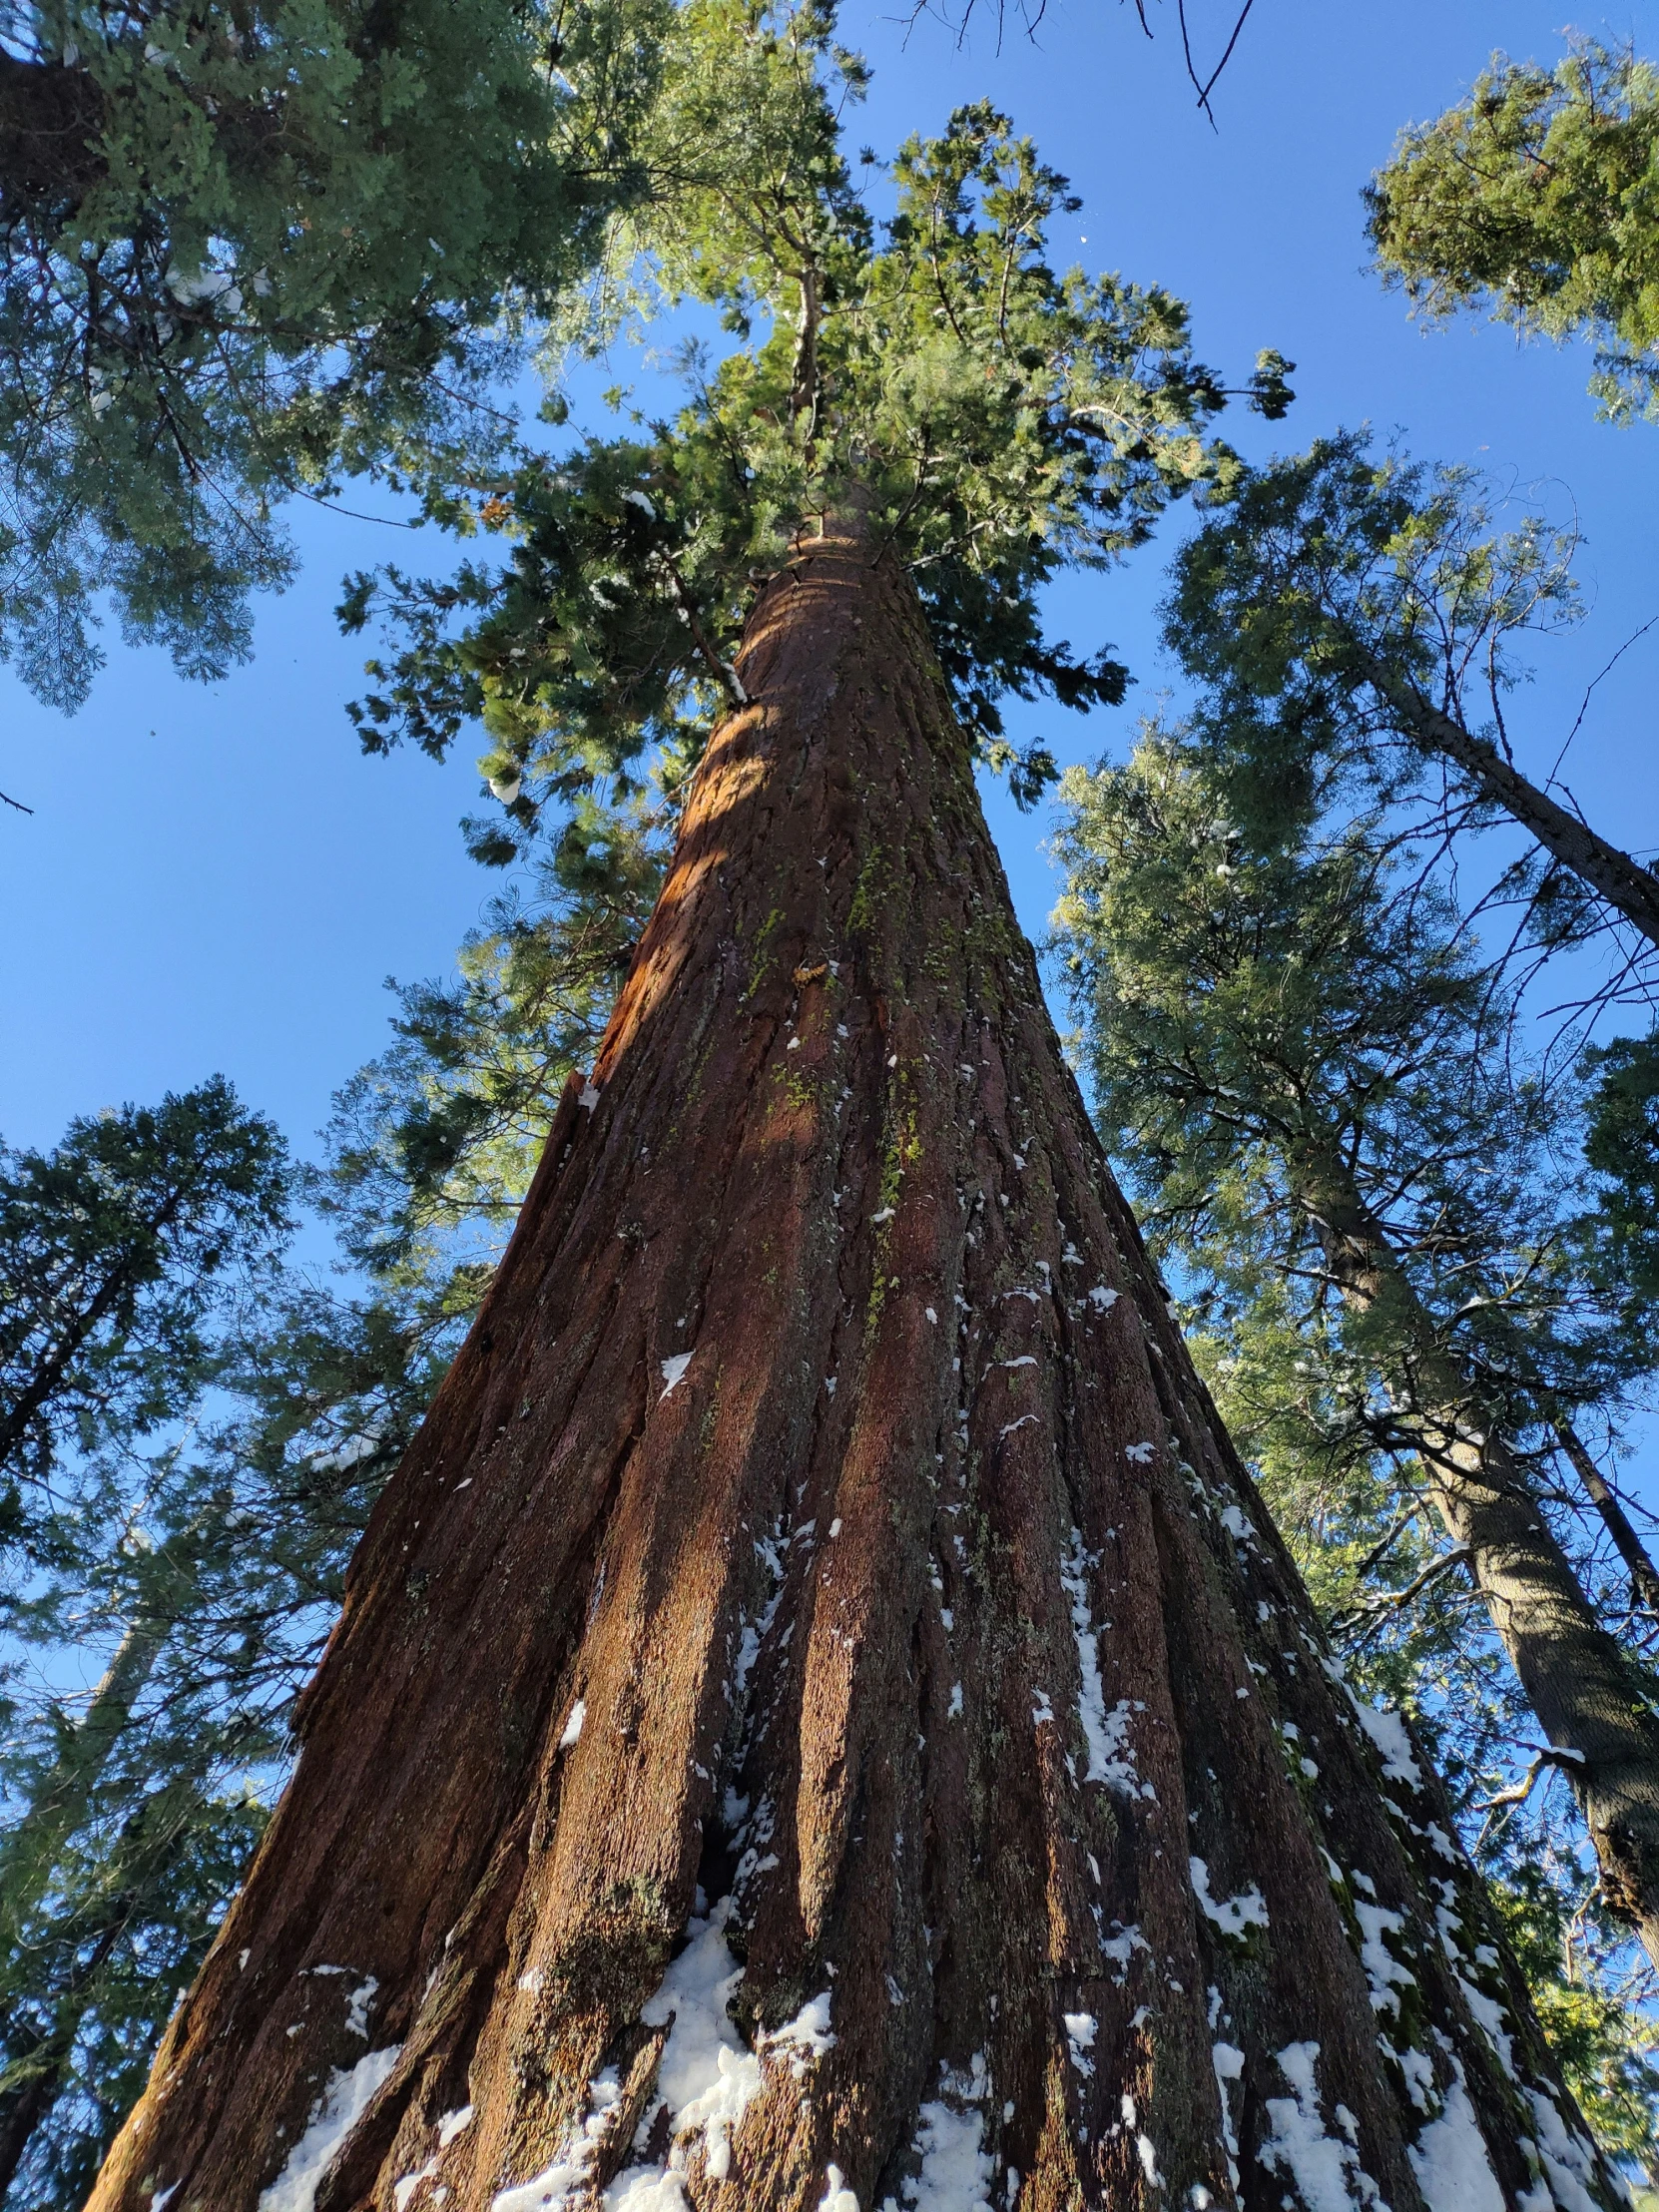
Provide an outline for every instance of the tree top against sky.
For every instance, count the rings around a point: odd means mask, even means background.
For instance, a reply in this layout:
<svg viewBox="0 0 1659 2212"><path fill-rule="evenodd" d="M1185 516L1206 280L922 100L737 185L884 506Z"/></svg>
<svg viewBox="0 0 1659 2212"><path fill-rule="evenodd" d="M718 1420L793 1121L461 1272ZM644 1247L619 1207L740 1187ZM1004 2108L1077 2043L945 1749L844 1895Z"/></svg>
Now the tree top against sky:
<svg viewBox="0 0 1659 2212"><path fill-rule="evenodd" d="M1592 389L1614 419L1659 411L1659 74L1629 48L1577 37L1553 71L1496 54L1463 103L1401 133L1394 157L1368 188L1369 231L1381 268L1427 315L1443 317L1471 307L1552 338L1588 333L1598 344Z"/></svg>
<svg viewBox="0 0 1659 2212"><path fill-rule="evenodd" d="M454 581L417 585L395 572L357 578L342 613L357 628L377 603L403 622L409 642L358 713L368 745L409 737L440 756L475 716L495 743L484 773L525 830L545 796L569 797L595 775L616 775L651 742L684 761L715 713L741 697L731 663L756 584L787 563L800 533L855 511L871 546L892 549L916 582L957 710L987 760L1014 769L1016 794L1033 798L1051 769L1041 746L1016 756L1004 737L1000 698L1051 695L1074 707L1121 698L1126 673L1105 651L1084 658L1043 635L1040 588L1063 567L1102 567L1144 539L1173 497L1227 480L1237 463L1205 430L1230 393L1192 353L1185 306L1165 290L1053 267L1047 243L1055 219L1077 212L1066 183L988 102L957 109L941 137L908 139L893 161L894 213L877 223L856 186L842 141L842 109L862 88L861 64L836 46L828 12L702 0L684 10L643 146L652 174L679 182L619 223L582 338L599 344L633 312L692 302L715 311L738 344L719 361L695 341L680 354L689 401L673 421L635 419L634 435L585 439L553 466L536 459L464 517L515 541L507 569L468 564ZM1253 405L1282 413L1288 364L1265 352L1248 387Z"/></svg>

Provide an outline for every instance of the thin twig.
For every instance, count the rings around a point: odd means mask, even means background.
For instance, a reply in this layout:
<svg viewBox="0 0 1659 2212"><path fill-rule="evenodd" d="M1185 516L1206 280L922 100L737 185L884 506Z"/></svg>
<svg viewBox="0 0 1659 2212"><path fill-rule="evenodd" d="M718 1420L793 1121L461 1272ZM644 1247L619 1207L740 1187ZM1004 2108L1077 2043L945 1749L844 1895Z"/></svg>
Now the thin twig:
<svg viewBox="0 0 1659 2212"><path fill-rule="evenodd" d="M1231 58L1255 0L1245 0L1221 58L1207 80L1200 81L1193 59L1186 16L1186 0L1178 0L1178 15L1187 73L1198 95L1198 105L1211 123L1212 129L1219 130L1210 102L1210 95Z"/></svg>
<svg viewBox="0 0 1659 2212"><path fill-rule="evenodd" d="M1553 785L1566 753L1583 723L1593 691L1610 672L1623 655L1659 622L1659 614L1648 620L1624 641L1586 688L1576 717L1558 753L1543 787L1547 790Z"/></svg>

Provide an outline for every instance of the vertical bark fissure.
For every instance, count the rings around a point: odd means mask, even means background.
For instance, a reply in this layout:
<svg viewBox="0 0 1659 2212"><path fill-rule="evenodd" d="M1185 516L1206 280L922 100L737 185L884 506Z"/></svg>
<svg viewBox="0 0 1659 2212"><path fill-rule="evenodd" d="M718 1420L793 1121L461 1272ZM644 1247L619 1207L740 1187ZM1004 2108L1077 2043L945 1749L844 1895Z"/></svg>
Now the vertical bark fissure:
<svg viewBox="0 0 1659 2212"><path fill-rule="evenodd" d="M753 704L719 731L693 784L676 858L596 1064L592 1113L567 1101L488 1310L376 1515L285 1803L93 2200L93 2212L146 2212L146 2189L183 2188L174 2212L254 2212L332 2068L361 2054L300 1972L320 1955L379 1979L368 2041L403 2055L326 2182L317 2212L406 2211L482 2212L521 2184L588 2212L605 2176L632 2175L704 2212L814 2212L845 2187L870 2212L956 2148L995 2212L1244 2202L1272 2169L1275 2203L1294 2186L1276 2119L1308 2049L1304 2127L1337 2139L1344 2104L1360 2162L1395 2212L1421 2212L1411 2149L1459 2081L1509 2212L1539 2183L1538 2112L1578 2129L1517 1982L1473 1957L1492 1931L1430 1777L1379 1780L1379 1756L1191 1368L1061 1059L909 587L852 536L827 534L760 600L740 666ZM735 1976L722 2120L674 2104L685 2055L664 2022L696 2011L687 1976L711 1957ZM442 1942L530 1799L548 1807L477 1943L440 2038L420 2004ZM1405 2018L1376 2010L1356 1913L1375 1897L1413 1979ZM603 1575L567 1588L601 1510ZM1211 2051L1219 2039L1241 2052L1229 2118ZM463 2068L471 2123L440 2134ZM1502 2051L1470 2007L1500 2005ZM1609 2184L1581 2149L1593 2201Z"/></svg>

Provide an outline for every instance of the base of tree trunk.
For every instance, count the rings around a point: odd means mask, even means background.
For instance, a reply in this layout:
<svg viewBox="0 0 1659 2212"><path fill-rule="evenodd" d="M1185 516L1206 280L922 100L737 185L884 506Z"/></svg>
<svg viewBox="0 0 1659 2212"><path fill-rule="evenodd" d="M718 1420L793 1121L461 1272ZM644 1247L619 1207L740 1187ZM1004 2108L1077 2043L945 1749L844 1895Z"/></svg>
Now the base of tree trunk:
<svg viewBox="0 0 1659 2212"><path fill-rule="evenodd" d="M1557 2076L1437 1789L1399 1722L1356 1703L1189 1361L1056 1044L914 599L900 573L851 539L809 541L757 607L741 668L753 704L723 727L697 777L674 865L589 1084L569 1088L493 1294L359 1549L342 1618L303 1705L297 1774L91 2201L97 2212L482 2212L607 2205L631 2212L1215 2206L1584 2212L1615 2193Z"/></svg>

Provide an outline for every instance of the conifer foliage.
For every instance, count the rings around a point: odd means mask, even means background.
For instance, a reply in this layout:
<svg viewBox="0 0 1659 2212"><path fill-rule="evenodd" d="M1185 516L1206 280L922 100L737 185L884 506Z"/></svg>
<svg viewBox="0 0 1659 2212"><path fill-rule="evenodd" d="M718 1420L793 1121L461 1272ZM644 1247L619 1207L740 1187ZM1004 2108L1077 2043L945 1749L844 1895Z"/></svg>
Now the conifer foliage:
<svg viewBox="0 0 1659 2212"><path fill-rule="evenodd" d="M1639 934L1644 960L1659 943L1659 883L1650 869L1590 826L1576 807L1517 768L1505 713L1522 674L1516 648L1571 624L1578 611L1571 536L1534 513L1500 529L1489 488L1468 468L1428 468L1400 454L1376 455L1365 436L1346 432L1235 480L1215 515L1178 554L1168 611L1170 633L1188 670L1214 693L1215 710L1198 728L1226 731L1216 757L1244 819L1263 825L1290 819L1331 776L1356 776L1384 804L1445 790L1448 828L1469 830L1504 814L1540 847L1549 864L1527 882L1539 934L1562 943L1584 932L1592 914Z"/></svg>
<svg viewBox="0 0 1659 2212"><path fill-rule="evenodd" d="M1594 39L1576 39L1554 71L1495 55L1465 100L1430 122L1402 131L1395 155L1368 189L1370 233L1382 271L1433 318L1481 307L1527 333L1592 336L1598 345L1591 388L1613 420L1655 414L1659 401L1659 83L1652 63Z"/></svg>
<svg viewBox="0 0 1659 2212"><path fill-rule="evenodd" d="M218 1080L180 1097L75 1123L51 1153L7 1155L0 1229L8 1356L2 1406L13 1434L0 1604L7 1660L0 1755L0 2192L12 2212L78 2212L116 2125L138 2092L165 2019L201 1960L267 1817L272 1787L286 1763L286 1714L337 1609L342 1571L374 1495L422 1412L458 1333L456 1314L408 1289L352 1305L280 1270L294 1181L277 1134ZM82 1685L91 1655L103 1654L101 1679Z"/></svg>
<svg viewBox="0 0 1659 2212"><path fill-rule="evenodd" d="M154 1426L201 1382L209 1355L199 1325L228 1266L255 1264L288 1228L285 1146L270 1122L246 1112L222 1080L149 1110L132 1108L75 1122L54 1152L0 1155L0 1469L14 1516L20 1481L43 1482L66 1430L86 1445Z"/></svg>
<svg viewBox="0 0 1659 2212"><path fill-rule="evenodd" d="M89 628L108 593L127 633L166 644L185 674L213 677L247 653L250 591L283 582L291 559L274 508L294 489L325 492L343 476L378 470L440 502L504 441L496 380L521 332L592 263L609 210L645 186L628 150L631 125L649 88L662 8L620 0L546 8L497 0L459 10L438 0L282 0L252 6L142 4L113 11L74 0L21 0L4 11L0 80L0 649L40 695L73 710L84 698L100 659Z"/></svg>

